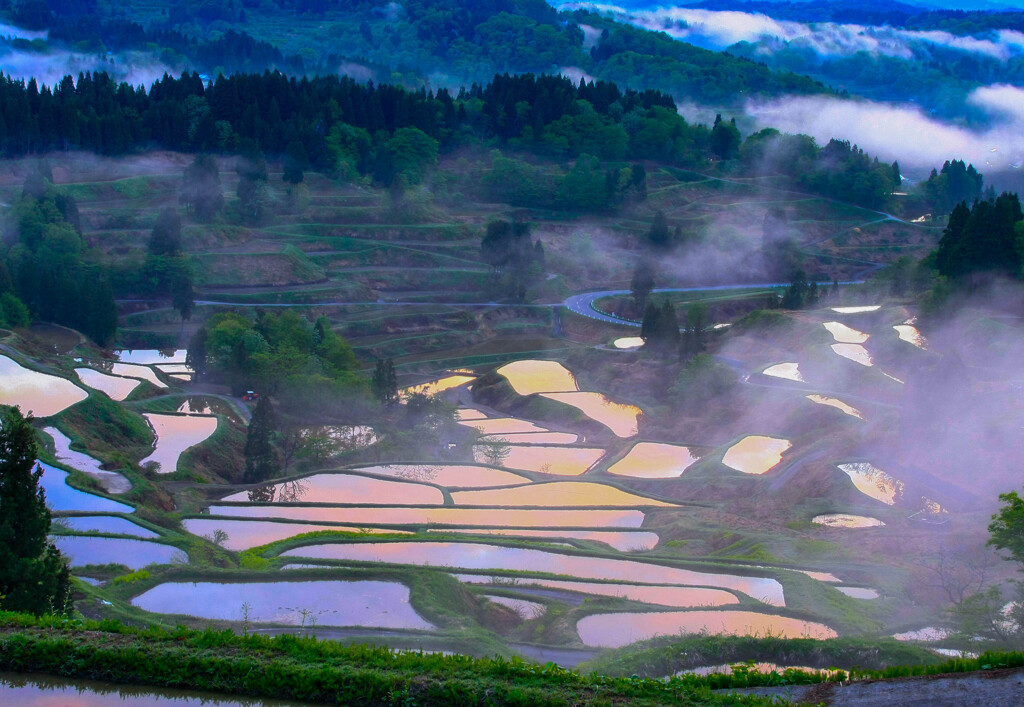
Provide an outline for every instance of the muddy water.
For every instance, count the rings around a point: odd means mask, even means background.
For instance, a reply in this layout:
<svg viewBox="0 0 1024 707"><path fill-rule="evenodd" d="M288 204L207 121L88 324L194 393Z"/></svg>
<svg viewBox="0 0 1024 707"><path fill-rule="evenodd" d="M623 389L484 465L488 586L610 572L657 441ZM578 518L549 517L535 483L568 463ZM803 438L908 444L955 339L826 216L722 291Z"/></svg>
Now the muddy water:
<svg viewBox="0 0 1024 707"><path fill-rule="evenodd" d="M483 595L487 600L508 608L524 619L532 619L541 616L546 610L546 605L541 603L501 596L491 595Z"/></svg>
<svg viewBox="0 0 1024 707"><path fill-rule="evenodd" d="M852 587L840 586L835 589L848 596L856 599L869 600L877 599L879 596L879 592L875 589L859 587Z"/></svg>
<svg viewBox="0 0 1024 707"><path fill-rule="evenodd" d="M93 532L126 535L146 539L159 538L158 534L126 519L115 516L81 516L77 517L65 517L54 520L70 530L78 533Z"/></svg>
<svg viewBox="0 0 1024 707"><path fill-rule="evenodd" d="M93 369L83 367L74 369L80 380L87 386L104 393L114 401L124 401L132 391L141 384L139 380L109 375Z"/></svg>
<svg viewBox="0 0 1024 707"><path fill-rule="evenodd" d="M493 419L459 421L459 424L477 429L482 434L507 434L530 433L548 432L548 429L525 420L510 418L495 418Z"/></svg>
<svg viewBox="0 0 1024 707"><path fill-rule="evenodd" d="M597 483L568 481L532 484L518 487L472 491L455 491L451 495L455 505L478 506L531 507L620 507L629 508L650 506L673 507L672 504L623 491L615 487Z"/></svg>
<svg viewBox="0 0 1024 707"><path fill-rule="evenodd" d="M135 509L131 506L117 502L103 497L77 490L66 484L68 473L62 470L44 463L38 463L45 470L40 484L45 490L47 507L54 511L109 512L116 513L131 513Z"/></svg>
<svg viewBox="0 0 1024 707"><path fill-rule="evenodd" d="M762 373L767 376L799 382L806 382L799 368L799 364L794 362L784 362L768 367Z"/></svg>
<svg viewBox="0 0 1024 707"><path fill-rule="evenodd" d="M611 474L639 478L657 479L678 477L700 458L688 447L662 443L641 442L636 444L625 457L611 466L607 471Z"/></svg>
<svg viewBox="0 0 1024 707"><path fill-rule="evenodd" d="M399 464L389 464L376 466L362 467L353 470L364 473L416 482L431 483L450 488L485 488L529 483L530 479L520 475L486 466L459 465Z"/></svg>
<svg viewBox="0 0 1024 707"><path fill-rule="evenodd" d="M833 407L840 410L846 414L864 420L863 414L857 409L835 398L816 394L804 396L809 400L817 404Z"/></svg>
<svg viewBox="0 0 1024 707"><path fill-rule="evenodd" d="M321 531L327 531L372 534L409 534L405 531L363 527L280 522L261 520L239 520L193 518L182 521L183 527L187 532L200 537L208 536L212 538L216 530L220 530L228 535L222 546L232 551L240 551L293 537L302 534Z"/></svg>
<svg viewBox="0 0 1024 707"><path fill-rule="evenodd" d="M158 473L171 473L177 470L179 457L188 449L208 439L217 429L217 418L191 415L169 415L146 413L145 417L152 427L157 438L154 452L140 462L140 466L154 461L160 465Z"/></svg>
<svg viewBox="0 0 1024 707"><path fill-rule="evenodd" d="M613 346L618 349L628 349L637 348L644 345L644 340L640 337L624 337L616 339L613 343Z"/></svg>
<svg viewBox="0 0 1024 707"><path fill-rule="evenodd" d="M327 544L311 545L287 551L282 556L293 557L449 567L471 570L497 570L526 571L565 575L585 579L625 581L647 584L669 584L712 587L739 591L770 604L784 606L783 586L774 579L702 572L633 561L568 555L551 551L473 543L429 542L394 542L390 543Z"/></svg>
<svg viewBox="0 0 1024 707"><path fill-rule="evenodd" d="M823 624L747 611L689 611L681 612L599 614L586 617L577 623L577 630L583 643L589 646L607 648L615 648L657 636L698 633L706 633L714 635L745 635L796 638L806 637L823 639L836 637L835 631Z"/></svg>
<svg viewBox="0 0 1024 707"><path fill-rule="evenodd" d="M506 378L517 394L525 396L537 393L568 392L580 390L573 374L560 363L553 361L525 360L513 362L499 368L496 372Z"/></svg>
<svg viewBox="0 0 1024 707"><path fill-rule="evenodd" d="M923 335L918 330L918 329L909 322L902 325L896 325L892 328L897 332L900 339L913 345L921 349L927 349L927 341Z"/></svg>
<svg viewBox="0 0 1024 707"><path fill-rule="evenodd" d="M579 476L589 469L605 454L604 449L576 447L560 447L517 445L509 445L506 450L507 454L500 461L500 465L504 467L562 476ZM486 446L475 446L474 457L480 463L494 461L487 455L491 450Z"/></svg>
<svg viewBox="0 0 1024 707"><path fill-rule="evenodd" d="M441 378L437 380L404 388L399 391L400 398L404 400L414 394L421 394L431 397L441 392L464 385L475 380L476 376L464 375L454 375Z"/></svg>
<svg viewBox="0 0 1024 707"><path fill-rule="evenodd" d="M489 435L481 438L481 441L502 441L510 444L527 445L546 444L565 445L577 443L578 436L570 433L556 432L537 432L535 433L525 433L511 434Z"/></svg>
<svg viewBox="0 0 1024 707"><path fill-rule="evenodd" d="M273 485L267 488L268 493L273 490L272 499L277 502L291 502L378 505L444 505L444 496L442 491L434 487L415 483L408 483L341 473L324 473ZM243 491L224 497L223 501L249 501L249 491Z"/></svg>
<svg viewBox="0 0 1024 707"><path fill-rule="evenodd" d="M867 349L861 345L857 344L848 344L840 343L831 345L832 350L838 355L866 367L870 367L874 365L873 359Z"/></svg>
<svg viewBox="0 0 1024 707"><path fill-rule="evenodd" d="M392 507L300 507L283 505L271 506L229 506L212 504L209 512L215 515L251 518L275 518L302 521L354 524L360 527L373 524L394 525L484 526L523 528L640 528L646 515L640 510L587 509L535 509L491 508L483 509L440 507L430 508Z"/></svg>
<svg viewBox="0 0 1024 707"><path fill-rule="evenodd" d="M71 440L56 428L52 427L47 427L42 430L52 437L55 447L55 455L58 461L96 479L108 493L118 494L128 492L132 487L131 483L124 475L114 472L101 470L101 462L82 452L70 449Z"/></svg>
<svg viewBox="0 0 1024 707"><path fill-rule="evenodd" d="M748 436L730 448L723 457L723 464L738 471L749 474L765 474L780 463L783 455L793 445L787 440L764 436Z"/></svg>
<svg viewBox="0 0 1024 707"><path fill-rule="evenodd" d="M869 306L859 306L837 307L831 307L832 311L842 314L850 314L874 312L880 310L880 305L873 305Z"/></svg>
<svg viewBox="0 0 1024 707"><path fill-rule="evenodd" d="M245 605L248 605L248 621L255 623L270 623L291 625L346 626L361 626L379 628L429 630L436 628L417 614L409 604L409 589L403 584L379 581L331 581L227 583L205 582L169 583L161 584L133 599L132 604L147 611L162 614L177 614L212 620L245 621Z"/></svg>
<svg viewBox="0 0 1024 707"><path fill-rule="evenodd" d="M20 406L23 415L31 412L38 418L54 415L83 400L89 396L86 392L68 380L25 368L7 356L0 356L0 405Z"/></svg>
<svg viewBox="0 0 1024 707"><path fill-rule="evenodd" d="M849 476L858 490L866 495L889 505L894 505L896 501L902 497L904 489L904 484L885 472L866 462L839 464L838 468Z"/></svg>
<svg viewBox="0 0 1024 707"><path fill-rule="evenodd" d="M187 349L181 349L170 351L164 351L149 349L137 349L133 350L121 350L116 352L116 357L118 361L125 363L148 365L159 364L184 364L186 361L187 353Z"/></svg>
<svg viewBox="0 0 1024 707"><path fill-rule="evenodd" d="M301 707L299 703L221 695L214 693L124 685L35 674L27 675L7 673L0 673L0 704L23 707L155 707Z"/></svg>
<svg viewBox="0 0 1024 707"><path fill-rule="evenodd" d="M594 392L568 392L566 393L546 393L542 396L574 407L592 419L606 426L617 436L621 438L626 438L634 436L638 433L638 418L643 411L636 406L614 402L602 394Z"/></svg>
<svg viewBox="0 0 1024 707"><path fill-rule="evenodd" d="M885 523L875 518L865 516L846 514L822 514L813 518L811 522L815 524L836 528L864 528L885 526Z"/></svg>
<svg viewBox="0 0 1024 707"><path fill-rule="evenodd" d="M839 322L832 321L823 323L824 328L832 335L836 343L857 344L864 344L870 337L869 335Z"/></svg>
<svg viewBox="0 0 1024 707"><path fill-rule="evenodd" d="M510 581L509 587L533 586L598 596L617 597L645 603L676 608L687 608L710 607L737 604L740 600L733 594L723 590L694 587L664 586L569 581L565 580L548 580L524 577L511 580L503 577L499 582ZM455 575L462 582L490 584L494 582L494 578L477 575Z"/></svg>
<svg viewBox="0 0 1024 707"><path fill-rule="evenodd" d="M153 370L147 366L121 363L114 363L111 367L111 372L115 375L144 380L159 388L167 388L168 386L158 378Z"/></svg>
<svg viewBox="0 0 1024 707"><path fill-rule="evenodd" d="M621 552L647 551L654 548L659 541L658 535L651 532L631 532L572 530L489 529L452 528L454 529L436 529L429 532L453 532L470 534L542 539L574 539L591 541L606 544Z"/></svg>
<svg viewBox="0 0 1024 707"><path fill-rule="evenodd" d="M184 558L186 553L173 546L143 540L82 536L54 536L53 541L62 554L69 558L71 566L118 564L125 565L134 571L150 564L168 564L177 556Z"/></svg>

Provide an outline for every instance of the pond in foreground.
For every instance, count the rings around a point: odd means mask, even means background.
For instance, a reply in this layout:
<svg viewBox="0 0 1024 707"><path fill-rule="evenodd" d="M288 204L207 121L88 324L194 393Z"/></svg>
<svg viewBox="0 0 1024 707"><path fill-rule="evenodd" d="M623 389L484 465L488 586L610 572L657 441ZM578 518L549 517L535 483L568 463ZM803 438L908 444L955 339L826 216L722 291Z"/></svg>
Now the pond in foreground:
<svg viewBox="0 0 1024 707"><path fill-rule="evenodd" d="M293 625L358 626L381 628L430 630L436 628L417 614L409 604L410 591L405 585L393 582L373 581L331 581L226 583L206 582L186 582L162 584L134 598L132 604L152 613L186 615L204 619Z"/></svg>

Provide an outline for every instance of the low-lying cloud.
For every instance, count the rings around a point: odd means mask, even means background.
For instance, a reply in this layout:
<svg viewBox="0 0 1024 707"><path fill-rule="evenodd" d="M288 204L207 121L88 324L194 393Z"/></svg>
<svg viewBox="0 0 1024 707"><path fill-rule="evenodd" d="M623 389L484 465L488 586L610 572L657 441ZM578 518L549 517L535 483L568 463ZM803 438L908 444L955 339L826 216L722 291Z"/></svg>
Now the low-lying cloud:
<svg viewBox="0 0 1024 707"><path fill-rule="evenodd" d="M0 66L6 76L27 81L34 77L38 83L52 86L58 83L67 75L77 77L79 73L92 72L107 72L115 81L128 83L134 86L143 85L148 88L165 73L176 74L173 68L156 60L147 54L134 52L105 56L64 51L51 51L42 53L11 50L0 55Z"/></svg>

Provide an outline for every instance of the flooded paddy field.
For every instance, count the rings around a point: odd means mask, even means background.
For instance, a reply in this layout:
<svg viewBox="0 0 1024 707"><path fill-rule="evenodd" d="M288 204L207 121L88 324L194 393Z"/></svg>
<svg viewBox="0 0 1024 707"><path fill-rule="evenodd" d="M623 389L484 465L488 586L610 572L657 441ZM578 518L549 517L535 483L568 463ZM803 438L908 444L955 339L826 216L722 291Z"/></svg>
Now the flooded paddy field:
<svg viewBox="0 0 1024 707"><path fill-rule="evenodd" d="M9 357L0 355L0 405L20 406L24 413L32 412L36 417L50 417L87 398L87 392L66 379L25 368Z"/></svg>
<svg viewBox="0 0 1024 707"><path fill-rule="evenodd" d="M167 415L147 413L145 417L151 426L156 437L156 444L152 453L141 461L140 466L154 461L159 467L159 473L171 473L176 472L179 458L186 450L205 441L216 431L218 423L217 418L212 416L184 415Z"/></svg>
<svg viewBox="0 0 1024 707"><path fill-rule="evenodd" d="M64 535L54 537L53 542L62 553L69 558L71 566L122 564L133 570L140 569L151 564L169 564L179 555L187 562L187 555L173 546L142 540L87 536L78 536Z"/></svg>
<svg viewBox="0 0 1024 707"><path fill-rule="evenodd" d="M641 442L633 446L626 456L609 467L608 474L638 478L673 478L681 476L690 466L700 459L700 455L695 455L693 448L661 443Z"/></svg>

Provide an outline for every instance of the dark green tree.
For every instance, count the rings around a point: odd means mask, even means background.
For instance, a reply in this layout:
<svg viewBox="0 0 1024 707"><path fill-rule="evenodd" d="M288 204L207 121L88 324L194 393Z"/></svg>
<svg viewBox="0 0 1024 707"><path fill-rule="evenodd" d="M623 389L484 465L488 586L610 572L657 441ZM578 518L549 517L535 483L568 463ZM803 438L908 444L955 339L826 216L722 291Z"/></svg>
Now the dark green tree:
<svg viewBox="0 0 1024 707"><path fill-rule="evenodd" d="M168 207L162 210L159 215L152 231L148 246L150 254L158 256L177 256L182 251L181 219L176 210Z"/></svg>
<svg viewBox="0 0 1024 707"><path fill-rule="evenodd" d="M782 307L786 309L801 309L808 305L808 299L809 287L806 276L803 270L797 270L792 274L790 284L785 291L782 300Z"/></svg>
<svg viewBox="0 0 1024 707"><path fill-rule="evenodd" d="M208 332L205 326L201 326L190 339L187 349L186 359L186 363L194 372L194 380L198 381L205 376L208 357L207 348Z"/></svg>
<svg viewBox="0 0 1024 707"><path fill-rule="evenodd" d="M397 401L398 395L397 379L393 359L377 359L375 370L372 378L371 387L374 395L382 404L389 405Z"/></svg>
<svg viewBox="0 0 1024 707"><path fill-rule="evenodd" d="M671 233L666 215L663 211L658 210L655 214L650 228L648 232L648 240L654 245L661 247L666 247L670 245L671 241Z"/></svg>
<svg viewBox="0 0 1024 707"><path fill-rule="evenodd" d="M707 305L702 302L698 302L687 307L686 314L686 325L682 336L681 357L685 362L704 352L707 345L707 333L710 322L710 315Z"/></svg>
<svg viewBox="0 0 1024 707"><path fill-rule="evenodd" d="M711 150L722 160L733 159L739 155L739 150L742 139L734 118L727 122L723 120L721 115L717 113L711 133Z"/></svg>
<svg viewBox="0 0 1024 707"><path fill-rule="evenodd" d="M224 199L220 180L218 164L215 158L210 155L201 154L197 156L184 172L179 200L192 213L201 220L209 220L222 208Z"/></svg>
<svg viewBox="0 0 1024 707"><path fill-rule="evenodd" d="M1009 553L1010 559L1024 566L1024 499L1015 491L999 495L999 500L1004 504L997 513L993 515L988 529L990 534L989 545Z"/></svg>
<svg viewBox="0 0 1024 707"><path fill-rule="evenodd" d="M39 485L44 471L36 464L37 450L31 416L24 417L16 406L0 413L0 607L6 610L32 613L38 615L49 613L65 613L70 606L70 580L67 565L55 546L47 540L51 524L51 515L46 505L45 492Z"/></svg>
<svg viewBox="0 0 1024 707"><path fill-rule="evenodd" d="M645 259L641 259L635 266L631 280L630 288L636 312L645 312L648 297L655 286L655 269L651 262Z"/></svg>
<svg viewBox="0 0 1024 707"><path fill-rule="evenodd" d="M276 444L278 432L278 422L276 413L270 397L265 395L259 399L249 424L246 442L244 449L245 463L244 483L260 483L277 475L282 468Z"/></svg>

